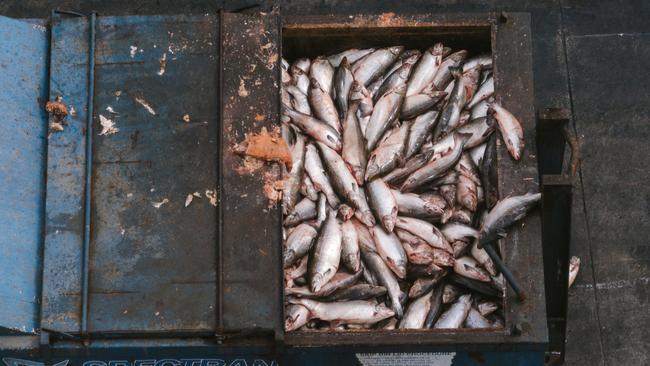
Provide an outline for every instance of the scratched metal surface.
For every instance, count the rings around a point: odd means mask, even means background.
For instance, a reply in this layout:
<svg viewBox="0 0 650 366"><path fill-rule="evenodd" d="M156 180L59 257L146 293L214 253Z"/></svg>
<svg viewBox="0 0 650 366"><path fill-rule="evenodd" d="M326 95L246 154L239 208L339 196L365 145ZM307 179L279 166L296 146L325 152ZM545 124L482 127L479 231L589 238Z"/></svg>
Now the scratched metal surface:
<svg viewBox="0 0 650 366"><path fill-rule="evenodd" d="M44 182L45 145L47 118L43 108L47 95L47 53L49 45L47 28L41 22L32 24L0 16L0 72L0 104L2 111L0 141L0 225L0 303L0 333L10 332L35 333L38 329L40 275Z"/></svg>
<svg viewBox="0 0 650 366"><path fill-rule="evenodd" d="M61 95L70 112L66 119L67 124L63 132L54 133L48 138L47 165L47 182L43 274L42 307L41 325L43 329L59 332L78 332L80 327L83 222L83 205L85 154L85 132L87 104L88 41L88 23L85 18L62 17L55 15L52 20L50 62L50 98L54 99L57 95Z"/></svg>
<svg viewBox="0 0 650 366"><path fill-rule="evenodd" d="M206 190L214 191L217 185L219 144L218 139L218 17L213 15L202 16L99 17L97 26L95 95L94 146L92 208L92 232L90 252L90 283L89 326L90 332L208 332L215 329L217 218L217 209L206 196ZM119 131L113 134L100 135L99 115L112 119ZM195 192L200 194L185 208L186 196ZM157 208L153 205L157 202L166 202ZM183 120L184 115L189 115L189 123Z"/></svg>

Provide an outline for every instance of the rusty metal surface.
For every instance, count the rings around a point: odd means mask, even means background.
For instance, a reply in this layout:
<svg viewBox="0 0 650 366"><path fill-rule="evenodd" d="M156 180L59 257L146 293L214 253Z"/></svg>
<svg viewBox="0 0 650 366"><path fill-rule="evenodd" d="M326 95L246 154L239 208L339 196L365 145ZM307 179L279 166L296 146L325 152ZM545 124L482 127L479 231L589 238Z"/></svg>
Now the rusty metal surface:
<svg viewBox="0 0 650 366"><path fill-rule="evenodd" d="M277 164L266 164L257 168L245 165L243 159L233 153L232 146L244 140L246 133L258 133L264 126L270 130L277 125L279 118L279 17L276 13L250 15L223 13L222 42L223 51L222 139L224 146L222 153L222 179L220 189L220 203L222 212L221 229L221 286L222 332L232 332L242 330L273 330L280 324L282 309L280 296L282 279L280 255L281 249L281 231L280 210L276 207L269 208L269 202L262 191L265 183L281 177Z"/></svg>

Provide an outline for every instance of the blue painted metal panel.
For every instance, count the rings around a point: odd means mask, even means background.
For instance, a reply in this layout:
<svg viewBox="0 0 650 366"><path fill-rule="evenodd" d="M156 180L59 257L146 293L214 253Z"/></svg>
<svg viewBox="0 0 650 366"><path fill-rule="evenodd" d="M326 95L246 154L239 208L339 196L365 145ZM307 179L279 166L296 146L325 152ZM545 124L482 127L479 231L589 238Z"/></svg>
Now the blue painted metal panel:
<svg viewBox="0 0 650 366"><path fill-rule="evenodd" d="M47 127L47 115L44 110L44 104L47 99L47 53L49 44L47 29L41 24L31 23L0 17L0 101L2 116L0 123L0 201L0 272L0 332L15 332L34 333L38 330L42 236L45 150Z"/></svg>
<svg viewBox="0 0 650 366"><path fill-rule="evenodd" d="M56 332L75 333L80 331L83 235L84 215L85 129L87 116L89 39L87 19L60 15L54 15L52 22L50 73L50 95L52 99L60 95L70 111L64 131L50 134L48 146L46 212L43 281L42 328Z"/></svg>

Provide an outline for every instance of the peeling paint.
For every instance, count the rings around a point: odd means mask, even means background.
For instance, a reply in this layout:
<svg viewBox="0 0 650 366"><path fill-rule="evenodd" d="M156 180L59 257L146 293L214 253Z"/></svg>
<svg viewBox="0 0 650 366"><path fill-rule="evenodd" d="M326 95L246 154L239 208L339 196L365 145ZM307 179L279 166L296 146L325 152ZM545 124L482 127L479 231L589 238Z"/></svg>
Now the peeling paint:
<svg viewBox="0 0 650 366"><path fill-rule="evenodd" d="M147 101L142 97L134 97L135 101L143 106L150 114L155 115L156 115L156 112L155 111Z"/></svg>

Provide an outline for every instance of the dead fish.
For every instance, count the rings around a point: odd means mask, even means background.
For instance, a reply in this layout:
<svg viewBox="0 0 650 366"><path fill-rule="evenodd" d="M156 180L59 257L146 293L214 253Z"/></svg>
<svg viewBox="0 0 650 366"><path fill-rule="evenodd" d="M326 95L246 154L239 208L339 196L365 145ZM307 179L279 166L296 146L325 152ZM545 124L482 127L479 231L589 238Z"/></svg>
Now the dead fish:
<svg viewBox="0 0 650 366"><path fill-rule="evenodd" d="M424 240L403 240L402 243L409 262L418 265L427 265L432 263L438 266L453 266L454 259L450 254L443 250L431 247ZM402 236L400 238L404 237L407 232L401 231Z"/></svg>
<svg viewBox="0 0 650 366"><path fill-rule="evenodd" d="M466 97L465 106L472 100L479 86L479 82L481 75L482 67L481 65L477 65L467 70L463 70L462 80L463 78L463 84L466 89Z"/></svg>
<svg viewBox="0 0 650 366"><path fill-rule="evenodd" d="M397 190L391 190L391 192L396 201L398 212L404 216L425 218L438 217L442 215L444 207L442 207L424 199L419 195L411 193L403 193Z"/></svg>
<svg viewBox="0 0 650 366"><path fill-rule="evenodd" d="M431 303L430 308L424 323L424 328L428 329L432 327L439 317L442 312L443 304L442 298L443 296L443 288L445 287L438 283L433 289L431 296Z"/></svg>
<svg viewBox="0 0 650 366"><path fill-rule="evenodd" d="M309 71L309 75L310 79L316 79L318 83L324 92L331 96L333 91L332 85L333 85L334 72L334 68L325 57L319 56L313 60Z"/></svg>
<svg viewBox="0 0 650 366"><path fill-rule="evenodd" d="M293 287L294 281L306 274L308 266L308 256L305 256L298 260L298 262L284 270L285 286L288 287Z"/></svg>
<svg viewBox="0 0 650 366"><path fill-rule="evenodd" d="M365 86L369 85L373 80L383 74L397 58L404 48L403 46L394 46L378 49L376 50L357 62L352 66L352 71L355 79Z"/></svg>
<svg viewBox="0 0 650 366"><path fill-rule="evenodd" d="M424 324L431 305L431 298L432 292L430 292L411 302L406 309L403 319L399 322L399 329L418 329L422 328Z"/></svg>
<svg viewBox="0 0 650 366"><path fill-rule="evenodd" d="M295 60L293 64L305 73L309 73L311 64L311 60L308 58L300 58Z"/></svg>
<svg viewBox="0 0 650 366"><path fill-rule="evenodd" d="M443 226L440 230L446 239L450 242L461 240L465 240L467 241L472 240L478 237L478 231L470 226L457 223L448 223Z"/></svg>
<svg viewBox="0 0 650 366"><path fill-rule="evenodd" d="M389 89L392 87L393 82L387 80L391 75L394 79L397 75L395 72L406 63L410 63L415 64L421 55L420 50L408 50L401 53L397 60L386 73L379 77L368 86L368 90L371 94L374 101L375 101Z"/></svg>
<svg viewBox="0 0 650 366"><path fill-rule="evenodd" d="M465 224L471 224L472 220L472 212L471 212L466 209L462 207L454 207L451 211L449 215L448 221L453 222Z"/></svg>
<svg viewBox="0 0 650 366"><path fill-rule="evenodd" d="M411 174L400 187L400 191L405 192L411 191L415 188L433 180L453 166L460 159L463 147L469 137L467 134L454 134L454 145L453 149L442 155L435 155L428 163Z"/></svg>
<svg viewBox="0 0 650 366"><path fill-rule="evenodd" d="M295 110L306 115L312 115L311 109L307 95L302 92L298 87L293 85L286 86L287 93L291 96L291 101L289 105Z"/></svg>
<svg viewBox="0 0 650 366"><path fill-rule="evenodd" d="M400 67L398 68L384 80L382 84L373 98L375 102L379 100L385 93L394 88L406 83L407 82L414 65L420 57L417 54L410 57L402 62Z"/></svg>
<svg viewBox="0 0 650 366"><path fill-rule="evenodd" d="M477 308L479 312L482 316L486 316L492 313L498 309L498 304L493 301L482 301L477 304Z"/></svg>
<svg viewBox="0 0 650 366"><path fill-rule="evenodd" d="M485 197L486 206L489 210L498 202L498 175L496 161L497 161L496 140L496 134L493 134L487 142L481 164L480 174L481 180L481 184L483 188Z"/></svg>
<svg viewBox="0 0 650 366"><path fill-rule="evenodd" d="M338 216L343 222L347 221L354 216L355 210L351 207L346 204L341 204L337 210Z"/></svg>
<svg viewBox="0 0 650 366"><path fill-rule="evenodd" d="M363 300L376 298L386 294L386 288L382 286L377 286L361 283L337 290L329 296L323 298L322 300L327 302L338 301L344 301Z"/></svg>
<svg viewBox="0 0 650 366"><path fill-rule="evenodd" d="M331 126L337 133L341 134L341 127L337 109L330 95L315 78L310 78L311 84L309 95L309 101L314 113L315 117Z"/></svg>
<svg viewBox="0 0 650 366"><path fill-rule="evenodd" d="M294 84L304 95L308 95L309 85L310 83L308 74L296 65L292 65L290 69L290 73Z"/></svg>
<svg viewBox="0 0 650 366"><path fill-rule="evenodd" d="M296 141L294 145L291 149L292 161L291 169L285 182L283 188L282 200L283 208L283 212L285 215L289 214L297 202L300 189L304 173L304 166L306 146L306 140L302 134L296 134Z"/></svg>
<svg viewBox="0 0 650 366"><path fill-rule="evenodd" d="M430 151L426 153L418 154L407 160L403 167L397 168L393 170L382 178L385 181L389 183L394 184L401 181L420 168L426 164L430 159L432 152Z"/></svg>
<svg viewBox="0 0 650 366"><path fill-rule="evenodd" d="M313 249L310 254L308 271L310 288L312 292L318 292L336 273L338 269L340 260L342 236L339 223L337 222L335 211L330 210Z"/></svg>
<svg viewBox="0 0 650 366"><path fill-rule="evenodd" d="M366 226L371 227L375 225L375 220L374 215L369 207L367 197L363 188L364 187L359 187L359 194L361 198L360 202L362 207L357 209L354 214L357 219Z"/></svg>
<svg viewBox="0 0 650 366"><path fill-rule="evenodd" d="M307 198L303 198L286 217L283 223L286 227L294 226L304 221L312 219L317 217L316 203L312 201Z"/></svg>
<svg viewBox="0 0 650 366"><path fill-rule="evenodd" d="M465 175L461 174L458 176L458 180L456 188L456 202L461 206L472 212L476 211L478 203L478 188L476 183Z"/></svg>
<svg viewBox="0 0 650 366"><path fill-rule="evenodd" d="M349 49L333 55L327 57L328 60L333 67L339 67L343 60L343 59L347 59L347 61L351 64L369 54L374 52L375 48L368 48L366 49Z"/></svg>
<svg viewBox="0 0 650 366"><path fill-rule="evenodd" d="M400 278L405 278L406 274L406 266L407 260L405 251L398 237L393 233L389 233L379 226L377 224L371 231L375 244L376 251L394 273Z"/></svg>
<svg viewBox="0 0 650 366"><path fill-rule="evenodd" d="M369 247L366 245L362 245L360 240L361 257L364 264L368 270L372 273L378 284L386 288L388 297L390 299L390 303L396 317L401 319L403 315L403 310L401 302L405 295L402 292L393 272L386 264L373 247Z"/></svg>
<svg viewBox="0 0 650 366"><path fill-rule="evenodd" d="M441 101L443 100L447 93L443 91L425 90L423 93L411 95L412 96L405 97L399 119L410 119L418 116L437 105Z"/></svg>
<svg viewBox="0 0 650 366"><path fill-rule="evenodd" d="M464 322L464 327L472 329L489 328L492 326L492 323L481 315L479 311L472 307L471 307L466 318Z"/></svg>
<svg viewBox="0 0 650 366"><path fill-rule="evenodd" d="M376 179L367 183L366 187L370 204L377 218L387 232L392 232L396 222L398 209L397 203L388 186L382 179Z"/></svg>
<svg viewBox="0 0 650 366"><path fill-rule="evenodd" d="M534 207L541 198L541 193L529 193L522 195L508 197L500 201L493 207L485 218L481 227L479 235L480 238L492 238L503 234L506 228L525 216L528 211Z"/></svg>
<svg viewBox="0 0 650 366"><path fill-rule="evenodd" d="M417 64L408 83L408 87L406 93L407 96L414 95L422 91L427 86L431 84L438 70L442 63L444 48L442 43L438 43L426 50Z"/></svg>
<svg viewBox="0 0 650 366"><path fill-rule="evenodd" d="M304 133L325 144L329 147L337 151L340 151L342 146L340 134L332 127L326 123L308 115L299 112L284 106L282 108L282 114L289 117L294 124Z"/></svg>
<svg viewBox="0 0 650 366"><path fill-rule="evenodd" d="M460 295L460 290L457 286L450 284L445 284L443 288L443 293L442 300L444 304L449 304L455 301Z"/></svg>
<svg viewBox="0 0 650 366"><path fill-rule="evenodd" d="M435 110L431 110L417 116L413 121L409 131L404 158L409 159L415 155L430 135L437 121L438 121L439 111Z"/></svg>
<svg viewBox="0 0 650 366"><path fill-rule="evenodd" d="M485 142L469 150L468 152L471 158L471 159L475 166L480 167L482 166L483 157L486 149L487 143L488 142Z"/></svg>
<svg viewBox="0 0 650 366"><path fill-rule="evenodd" d="M494 131L495 127L494 120L489 117L482 117L470 121L470 122L458 128L457 132L462 133L469 134L471 135L465 144L464 149L470 149L475 147L485 142L490 136Z"/></svg>
<svg viewBox="0 0 650 366"><path fill-rule="evenodd" d="M489 274L484 270L480 268L478 264L474 258L465 256L455 259L454 270L459 275L466 277L479 281L486 282L490 282L491 278Z"/></svg>
<svg viewBox="0 0 650 366"><path fill-rule="evenodd" d="M356 102L359 103L359 109L360 117L365 117L371 115L374 108L374 104L371 96L369 92L362 84L355 80L354 80L350 89L349 102L350 103ZM365 137L365 128L362 128L362 133L363 131Z"/></svg>
<svg viewBox="0 0 650 366"><path fill-rule="evenodd" d="M392 330L396 329L398 322L398 320L397 319L393 317L394 318L390 318L380 323L381 325L378 324L377 330L378 329L388 330Z"/></svg>
<svg viewBox="0 0 650 366"><path fill-rule="evenodd" d="M466 108L471 109L480 102L484 100L493 95L494 91L494 81L492 76L489 76L480 86L473 97L468 104Z"/></svg>
<svg viewBox="0 0 650 366"><path fill-rule="evenodd" d="M436 212L443 212L447 206L447 202L441 194L437 192L433 192L429 191L431 192L426 192L419 195L420 198L426 201L431 205L435 207Z"/></svg>
<svg viewBox="0 0 650 366"><path fill-rule="evenodd" d="M340 155L328 147L324 144L317 142L322 158L322 160L327 169L330 180L335 191L357 210L362 210L362 214L367 205L361 196L359 191L359 187L355 179Z"/></svg>
<svg viewBox="0 0 650 366"><path fill-rule="evenodd" d="M335 103L338 110L340 120L344 119L346 111L348 111L348 100L352 84L354 80L348 59L344 57L337 69L334 76Z"/></svg>
<svg viewBox="0 0 650 366"><path fill-rule="evenodd" d="M466 318L471 307L471 295L466 294L459 297L458 301L455 302L447 311L443 313L435 324L433 328L440 329L456 329L461 327Z"/></svg>
<svg viewBox="0 0 650 366"><path fill-rule="evenodd" d="M448 204L448 206L442 216L441 221L443 224L446 223L453 214L454 210L454 206L456 205L456 184L447 184L438 186L438 191Z"/></svg>
<svg viewBox="0 0 650 366"><path fill-rule="evenodd" d="M395 121L398 116L404 97L406 87L405 83L403 83L388 91L381 97L373 108L373 110L365 132L367 143L366 147L368 151L372 151L375 147L388 127Z"/></svg>
<svg viewBox="0 0 650 366"><path fill-rule="evenodd" d="M352 221L346 221L341 224L342 241L341 262L346 268L355 273L361 270L361 266L360 252L359 248L357 231Z"/></svg>
<svg viewBox="0 0 650 366"><path fill-rule="evenodd" d="M504 292L502 288L498 289L495 287L493 283L487 283L482 281L478 281L458 274L454 272L455 273L451 273L447 276L447 280L450 283L457 284L472 291L485 296L493 298L500 298L504 296Z"/></svg>
<svg viewBox="0 0 650 366"><path fill-rule="evenodd" d="M318 233L314 228L306 224L301 224L293 230L287 239L284 248L283 257L284 269L292 265L298 260L306 255L311 248Z"/></svg>
<svg viewBox="0 0 650 366"><path fill-rule="evenodd" d="M300 191L302 195L308 198L313 201L319 200L318 199L318 192L315 187L308 174L304 174L303 176L303 180Z"/></svg>
<svg viewBox="0 0 650 366"><path fill-rule="evenodd" d="M397 216L396 227L407 231L425 240L431 247L442 249L450 253L452 252L452 248L439 230L433 225L425 221L414 218L399 216Z"/></svg>
<svg viewBox="0 0 650 366"><path fill-rule="evenodd" d="M445 90L448 84L452 81L453 77L451 73L450 68L458 67L464 60L467 55L467 50L462 50L457 52L453 53L445 58L442 62L432 81L432 85L433 84L436 90Z"/></svg>
<svg viewBox="0 0 650 366"><path fill-rule="evenodd" d="M465 255L467 252L470 245L470 242L466 240L457 240L450 243L453 249L453 257L455 258L459 258Z"/></svg>
<svg viewBox="0 0 650 366"><path fill-rule="evenodd" d="M328 321L333 325L344 324L372 324L395 315L394 312L382 304L378 304L374 301L370 300L361 300L341 302L333 302L329 303L316 301L308 299L290 299L289 303L302 305L308 309L312 318Z"/></svg>
<svg viewBox="0 0 650 366"><path fill-rule="evenodd" d="M478 65L481 65L482 69L491 69L493 63L491 54L483 54L474 57L467 60L463 63L463 70L464 72Z"/></svg>
<svg viewBox="0 0 650 366"><path fill-rule="evenodd" d="M367 165L365 179L367 181L372 180L394 169L398 166L403 164L404 150L410 127L410 122L406 121L400 126L396 126L391 130L387 132L385 137L370 155Z"/></svg>
<svg viewBox="0 0 650 366"><path fill-rule="evenodd" d="M411 300L421 296L426 293L431 291L435 287L443 287L441 286L437 286L441 281L446 272L442 271L432 277L424 277L416 279L413 284L409 290L408 296Z"/></svg>
<svg viewBox="0 0 650 366"><path fill-rule="evenodd" d="M307 287L299 287L285 288L285 295L306 298L316 299L328 296L341 289L346 288L356 283L361 276L361 271L355 273L337 272L328 282L324 284L318 292L313 292Z"/></svg>
<svg viewBox="0 0 650 366"><path fill-rule="evenodd" d="M510 154L515 160L519 160L525 144L523 127L517 118L499 104L495 102L490 102L488 106L490 110L494 111L494 116L496 120L504 142Z"/></svg>
<svg viewBox="0 0 650 366"><path fill-rule="evenodd" d="M470 110L470 119L474 119L478 118L485 117L488 115L489 105L490 101L494 101L492 97L489 97L489 98L480 102L473 106Z"/></svg>
<svg viewBox="0 0 650 366"><path fill-rule="evenodd" d="M576 256L573 256L570 258L569 267L568 287L571 287L575 280L578 274L580 265L580 258Z"/></svg>
<svg viewBox="0 0 650 366"><path fill-rule="evenodd" d="M355 102L350 105L345 116L343 127L343 138L342 157L345 162L352 173L359 186L364 185L364 178L366 170L366 161L367 163L365 143L362 131L357 117L358 103Z"/></svg>
<svg viewBox="0 0 650 366"><path fill-rule="evenodd" d="M495 265L492 260L484 249L478 247L478 240L475 240L471 248L471 256L488 272L491 276L495 276L497 273L497 269Z"/></svg>
<svg viewBox="0 0 650 366"><path fill-rule="evenodd" d="M316 208L317 212L317 216L316 221L312 224L318 231L322 225L326 221L329 206L327 202L326 195L321 193L318 198Z"/></svg>
<svg viewBox="0 0 650 366"><path fill-rule="evenodd" d="M291 304L285 309L285 331L290 332L298 329L305 325L311 319L309 310L305 307L301 305Z"/></svg>
<svg viewBox="0 0 650 366"><path fill-rule="evenodd" d="M411 264L407 267L408 277L410 279L425 277L429 277L438 275L441 273L447 273L447 270L439 266L434 263L428 263L430 264L423 265Z"/></svg>
<svg viewBox="0 0 650 366"><path fill-rule="evenodd" d="M326 174L317 149L313 144L308 144L306 148L305 163L305 168L314 185L315 188L326 196L330 206L334 208L338 207L340 203L339 199L335 192L327 175Z"/></svg>
<svg viewBox="0 0 650 366"><path fill-rule="evenodd" d="M480 178L477 167L472 160L470 156L467 152L464 152L458 162L454 168L455 171L459 173L459 179L461 175L462 175L469 179L477 185L481 184Z"/></svg>
<svg viewBox="0 0 650 366"><path fill-rule="evenodd" d="M458 172L455 170L449 170L449 171L440 177L436 179L431 183L431 187L434 189L441 186L446 185L456 185L458 180Z"/></svg>
<svg viewBox="0 0 650 366"><path fill-rule="evenodd" d="M467 90L461 69L453 66L450 71L455 81L454 86L451 92L448 100L442 110L439 123L436 126L434 133L434 141L446 135L457 127L460 120L460 114L467 100Z"/></svg>

